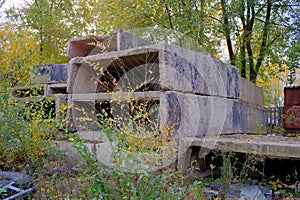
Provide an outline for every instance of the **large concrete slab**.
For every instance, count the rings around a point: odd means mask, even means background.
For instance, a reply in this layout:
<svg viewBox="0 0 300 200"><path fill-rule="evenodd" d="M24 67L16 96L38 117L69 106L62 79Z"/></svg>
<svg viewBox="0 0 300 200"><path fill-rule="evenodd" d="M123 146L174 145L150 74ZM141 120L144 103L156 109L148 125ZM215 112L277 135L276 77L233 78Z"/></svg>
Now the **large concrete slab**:
<svg viewBox="0 0 300 200"><path fill-rule="evenodd" d="M229 152L237 152L249 154L254 154L266 156L270 157L283 158L300 158L300 138L294 138L279 136L256 135L242 134L236 134L234 135L226 135L209 137L199 138L181 138L179 141L179 146L178 163L179 171L185 172L190 163L190 147L196 146L207 149ZM203 155L199 155L200 157Z"/></svg>
<svg viewBox="0 0 300 200"><path fill-rule="evenodd" d="M211 96L196 95L187 93L183 93L172 91L168 91L161 93L160 98L161 105L163 105L160 116L161 120L168 121L167 126L172 126L169 124L176 124L176 131L181 132L180 136L190 136L201 137L207 135L229 134L240 133L251 133L260 134L265 133L264 118L264 110L234 99L222 98ZM181 126L179 131L179 122Z"/></svg>
<svg viewBox="0 0 300 200"><path fill-rule="evenodd" d="M93 49L97 48L97 45L99 45L107 39L108 39L108 37L90 36L86 36L82 37L76 38L71 39L68 43L67 56L67 58L71 59L75 57L84 57L88 55Z"/></svg>
<svg viewBox="0 0 300 200"><path fill-rule="evenodd" d="M98 36L87 36L76 38L71 39L68 44L67 57L70 59L77 57L84 57L89 55L93 55L103 53L114 51L118 51L131 48L140 46L144 46L148 44L146 41L134 35L129 33L122 30L118 30L111 33L110 36L106 36L102 37Z"/></svg>
<svg viewBox="0 0 300 200"><path fill-rule="evenodd" d="M73 101L85 101L85 102L89 101L93 102L94 101L129 101L130 99L139 100L159 100L159 99L161 92L157 91L149 91L145 92L124 92L104 93L96 93L76 94L72 94L72 97Z"/></svg>
<svg viewBox="0 0 300 200"><path fill-rule="evenodd" d="M67 81L68 73L67 75L68 68L67 64L51 64L47 65L37 66L31 73L31 79L33 82L34 83L45 83L49 84L54 83L66 83Z"/></svg>
<svg viewBox="0 0 300 200"><path fill-rule="evenodd" d="M240 121L241 117L238 101L234 99L222 98L211 96L206 96L175 92L173 91L167 91L161 94L160 102L161 106L160 115L161 126L167 126L175 129L174 137L178 138L187 137L201 137L211 135L215 135L239 133L243 132Z"/></svg>
<svg viewBox="0 0 300 200"><path fill-rule="evenodd" d="M265 133L264 114L264 109L262 108L257 108L248 104L243 103L239 102L240 120L241 127L243 131L243 133L250 133L261 134Z"/></svg>
<svg viewBox="0 0 300 200"><path fill-rule="evenodd" d="M256 109L244 104L240 104L237 99L222 98L214 96L206 96L187 93L183 93L172 91L150 91L148 92L121 92L113 94L107 93L99 93L75 94L71 95L73 107L71 109L73 117L73 121L79 130L95 130L99 129L99 119L96 117L97 111L95 107L95 102L109 102L112 114L117 118L123 117L129 115L130 109L127 107L130 101L144 100L145 102L150 101L159 101L159 126L162 128L167 127L174 131L174 137L202 137L208 135L215 135L241 133L261 133L263 128L259 126L263 119L263 110Z"/></svg>
<svg viewBox="0 0 300 200"><path fill-rule="evenodd" d="M240 85L238 69L228 64L221 62L208 53L195 52L187 50L184 51L176 47L167 45L152 45L148 46L138 47L125 50L106 53L79 58L72 59L70 68L70 79L68 82L68 93L82 93L83 87L86 93L96 91L97 84L97 78L110 67L120 66L120 64L126 68L131 69L143 65L147 63L151 63L159 68L159 84L164 90L168 90L189 93L216 96L232 98L238 98L240 95ZM117 80L121 77L115 77Z"/></svg>
<svg viewBox="0 0 300 200"><path fill-rule="evenodd" d="M241 103L249 105L256 108L263 108L264 106L263 89L257 86L253 83L243 78L240 78L240 88L241 94L239 98L239 99Z"/></svg>
<svg viewBox="0 0 300 200"><path fill-rule="evenodd" d="M196 52L174 46L164 45L160 58L160 62L162 65L160 80L162 85L170 90L200 94L233 98L238 98L240 94L239 83L239 74L238 69L215 58L213 55L206 52Z"/></svg>

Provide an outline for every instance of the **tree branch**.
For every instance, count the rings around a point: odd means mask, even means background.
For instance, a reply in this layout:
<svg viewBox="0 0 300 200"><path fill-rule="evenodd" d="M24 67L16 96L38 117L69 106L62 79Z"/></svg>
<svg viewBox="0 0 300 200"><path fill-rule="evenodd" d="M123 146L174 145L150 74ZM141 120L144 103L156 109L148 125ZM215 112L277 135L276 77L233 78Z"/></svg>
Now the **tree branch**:
<svg viewBox="0 0 300 200"><path fill-rule="evenodd" d="M164 3L168 16L169 20L170 28L173 29L172 18L171 13L165 0Z"/></svg>

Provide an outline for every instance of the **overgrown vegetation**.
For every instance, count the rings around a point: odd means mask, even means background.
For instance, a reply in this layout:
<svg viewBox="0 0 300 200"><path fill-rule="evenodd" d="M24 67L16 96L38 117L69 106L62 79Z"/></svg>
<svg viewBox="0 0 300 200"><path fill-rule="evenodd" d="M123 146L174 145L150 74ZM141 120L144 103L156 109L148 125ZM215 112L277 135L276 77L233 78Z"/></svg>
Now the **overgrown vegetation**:
<svg viewBox="0 0 300 200"><path fill-rule="evenodd" d="M213 184L220 185L221 191L218 198L226 197L231 183L237 181L240 183L249 183L255 171L258 170L253 157L249 156L244 160L237 160L236 156L232 154L220 154L222 160L222 165L216 167L221 167L221 175L213 178L202 179L196 176L190 177L179 174L171 168L157 171L151 171L146 163L142 164L140 169L145 169L138 172L134 171L133 172L121 170L116 167L108 167L97 161L86 148L81 140L73 134L68 135L69 141L73 141L73 144L80 153L82 157L82 162L78 163L76 167L70 168L65 164L64 157L68 155L62 155L53 150L49 151L51 134L55 129L42 114L42 110L38 110L39 115L32 115L32 110L17 104L18 102L8 102L9 97L7 95L6 102L4 97L2 98L3 108L1 119L15 129L6 128L5 131L12 137L8 137L1 138L3 143L1 147L2 162L1 169L20 171L24 171L29 174L33 175L35 185L37 189L36 193L29 198L38 199L120 199L126 198L135 199L205 199L205 191ZM116 139L120 143L119 147L133 152L138 151L141 147L145 151L150 151L149 146L143 143L136 144L132 141L126 141L124 135L115 133L120 131L116 123L109 123L104 121L100 125L112 139ZM285 181L275 177L268 182L263 182L276 191L281 192L277 195L291 197L299 197L299 192L295 189L286 189L282 190ZM17 115L21 109L26 115ZM29 116L27 120L23 116ZM149 145L153 147L153 142ZM1 132L5 127L3 125ZM6 117L2 117L4 113ZM259 175L263 175L258 171Z"/></svg>
<svg viewBox="0 0 300 200"><path fill-rule="evenodd" d="M163 146L170 141L173 131L173 124L158 131L158 127L152 126L154 129L147 130L136 125L136 121L143 123L151 123L144 112L149 102L139 103L136 110L131 110L132 115L130 119L115 119L103 120L106 111L98 113L99 125L110 142L117 144L115 158L119 158L118 163L127 162L128 153L136 156L132 161L143 160L139 153L143 153L151 157L150 163L142 162L130 171L114 166L107 166L96 161L79 138L67 131L64 124L52 119L54 111L50 101L33 100L38 92L32 89L32 94L27 94L28 98L17 100L11 96L12 86L29 85L33 82L29 73L33 66L44 64L69 62L65 56L67 40L73 37L92 34L105 34L117 28L130 29L159 25L169 30L180 32L178 41L188 36L206 50L238 67L242 76L265 87L270 104L276 104L271 102L270 97L278 96L278 91L274 92L269 88L272 78L279 78L279 72L285 71L289 74L284 78L285 84L297 83L296 72L299 68L299 38L298 21L299 1L259 1L255 0L243 1L170 1L145 0L133 1L85 1L37 0L27 4L25 8L8 10L6 14L7 20L1 22L0 42L0 170L20 171L32 175L37 190L32 199L205 199L204 189L214 182L222 187L218 198L225 198L231 182L249 183L254 173L263 176L263 172L256 167L256 158L249 156L244 160L237 160L233 154L221 154L222 166L211 166L221 168L221 174L212 178L187 177L177 173L174 169L154 169L149 166L162 163L159 153L163 151ZM53 148L52 140L56 137L55 132L65 130L66 138L72 142L82 157L82 161L75 166L67 166L64 159L69 155L64 155ZM286 180L273 177L263 183L277 191L283 191L277 196L299 197L299 191L284 184ZM0 189L0 198L8 195L5 190ZM283 130L277 127L273 132L282 134ZM160 28L150 28L153 32L161 30ZM222 50L225 44L229 55ZM285 187L290 190L281 190Z"/></svg>
<svg viewBox="0 0 300 200"><path fill-rule="evenodd" d="M51 114L51 110L47 110L47 102L30 102L15 101L9 94L10 90L7 86L1 89L0 98L0 141L0 165L2 170L13 170L29 172L34 172L35 168L43 164L44 159L51 150L49 143L52 135L55 130L54 126L50 123L49 116Z"/></svg>

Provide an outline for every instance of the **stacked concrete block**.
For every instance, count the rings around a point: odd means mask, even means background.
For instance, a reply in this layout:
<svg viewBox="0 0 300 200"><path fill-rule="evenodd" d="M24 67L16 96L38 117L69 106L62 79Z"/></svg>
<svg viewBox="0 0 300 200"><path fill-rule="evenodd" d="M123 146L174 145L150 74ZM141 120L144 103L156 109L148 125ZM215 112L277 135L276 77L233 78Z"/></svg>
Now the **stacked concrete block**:
<svg viewBox="0 0 300 200"><path fill-rule="evenodd" d="M60 122L63 122L65 117L64 111L68 104L67 99L66 89L67 83L66 85L67 79L67 64L52 64L50 65L45 65L37 66L31 71L30 76L31 81L35 85L29 86L31 87L25 86L19 86L12 88L12 95L16 101L29 102L52 101L55 108L55 115Z"/></svg>
<svg viewBox="0 0 300 200"><path fill-rule="evenodd" d="M263 122L264 120L263 111L264 107L263 92L262 88L260 88L251 82L243 78L240 78L241 95L240 95L239 99L241 118L241 125L244 133L256 133L256 134L260 133L260 134L265 132L265 126Z"/></svg>
<svg viewBox="0 0 300 200"><path fill-rule="evenodd" d="M149 45L144 41L126 32L118 31L110 37L96 38L99 43L91 48L89 38L82 38L71 40L69 46L68 57L72 58L69 64L69 72L67 90L69 94L68 102L71 107L68 111L68 125L71 131L76 131L87 144L92 153L100 160L109 165L113 162L113 146L109 140L100 140L105 137L99 125L102 121L97 116L96 104L102 103L109 106L112 116L116 118L130 117L131 108L129 108L129 101L158 102L157 125L162 130L168 127L172 138L177 140L181 138L200 138L217 135L241 133L256 133L262 122L262 111L263 101L262 90L253 84L239 76L238 69L217 59L208 53L195 52L175 46L165 45ZM172 158L165 156L164 163L172 163ZM142 72L146 76L149 82L140 77ZM149 83L153 85L147 89L142 86Z"/></svg>
<svg viewBox="0 0 300 200"><path fill-rule="evenodd" d="M93 141L89 136L89 131L96 132L97 137L103 137L99 124L101 121L97 116L96 104L100 102L107 104L113 117L130 116L129 101L145 101L158 102L157 125L161 130L167 127L172 129L172 138L178 139L183 138L198 138L225 134L246 133L252 133L257 132L257 128L263 121L261 108L263 104L262 90L245 79L240 78L237 68L220 61L208 53L197 52L170 45L149 45L144 41L126 32L118 31L110 37L98 38L99 44L92 49L89 45L84 49L83 41L90 41L89 38L71 40L69 46L68 57L72 58L69 64L67 89L69 94L69 104L73 106L69 111L69 126L73 131L77 131L80 137L93 143L98 139L93 136ZM103 148L109 146L109 141L98 141L97 145L92 145L94 152L99 152ZM95 153L100 160L105 160L106 163L111 161L111 146L105 150L107 157L102 159L103 155ZM82 50L73 47L71 45L83 48ZM146 74L148 80L141 78ZM118 112L112 112L116 107ZM256 95L249 96L249 92Z"/></svg>

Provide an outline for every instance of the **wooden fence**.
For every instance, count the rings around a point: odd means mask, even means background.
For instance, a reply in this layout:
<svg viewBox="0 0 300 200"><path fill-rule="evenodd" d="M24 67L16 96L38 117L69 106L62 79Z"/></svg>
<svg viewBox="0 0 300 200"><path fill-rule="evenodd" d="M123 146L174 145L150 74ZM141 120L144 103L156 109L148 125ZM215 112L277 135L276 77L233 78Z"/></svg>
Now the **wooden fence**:
<svg viewBox="0 0 300 200"><path fill-rule="evenodd" d="M269 127L273 129L276 125L277 126L283 127L284 118L283 113L284 115L284 107L266 107L265 106L264 111L265 124Z"/></svg>

